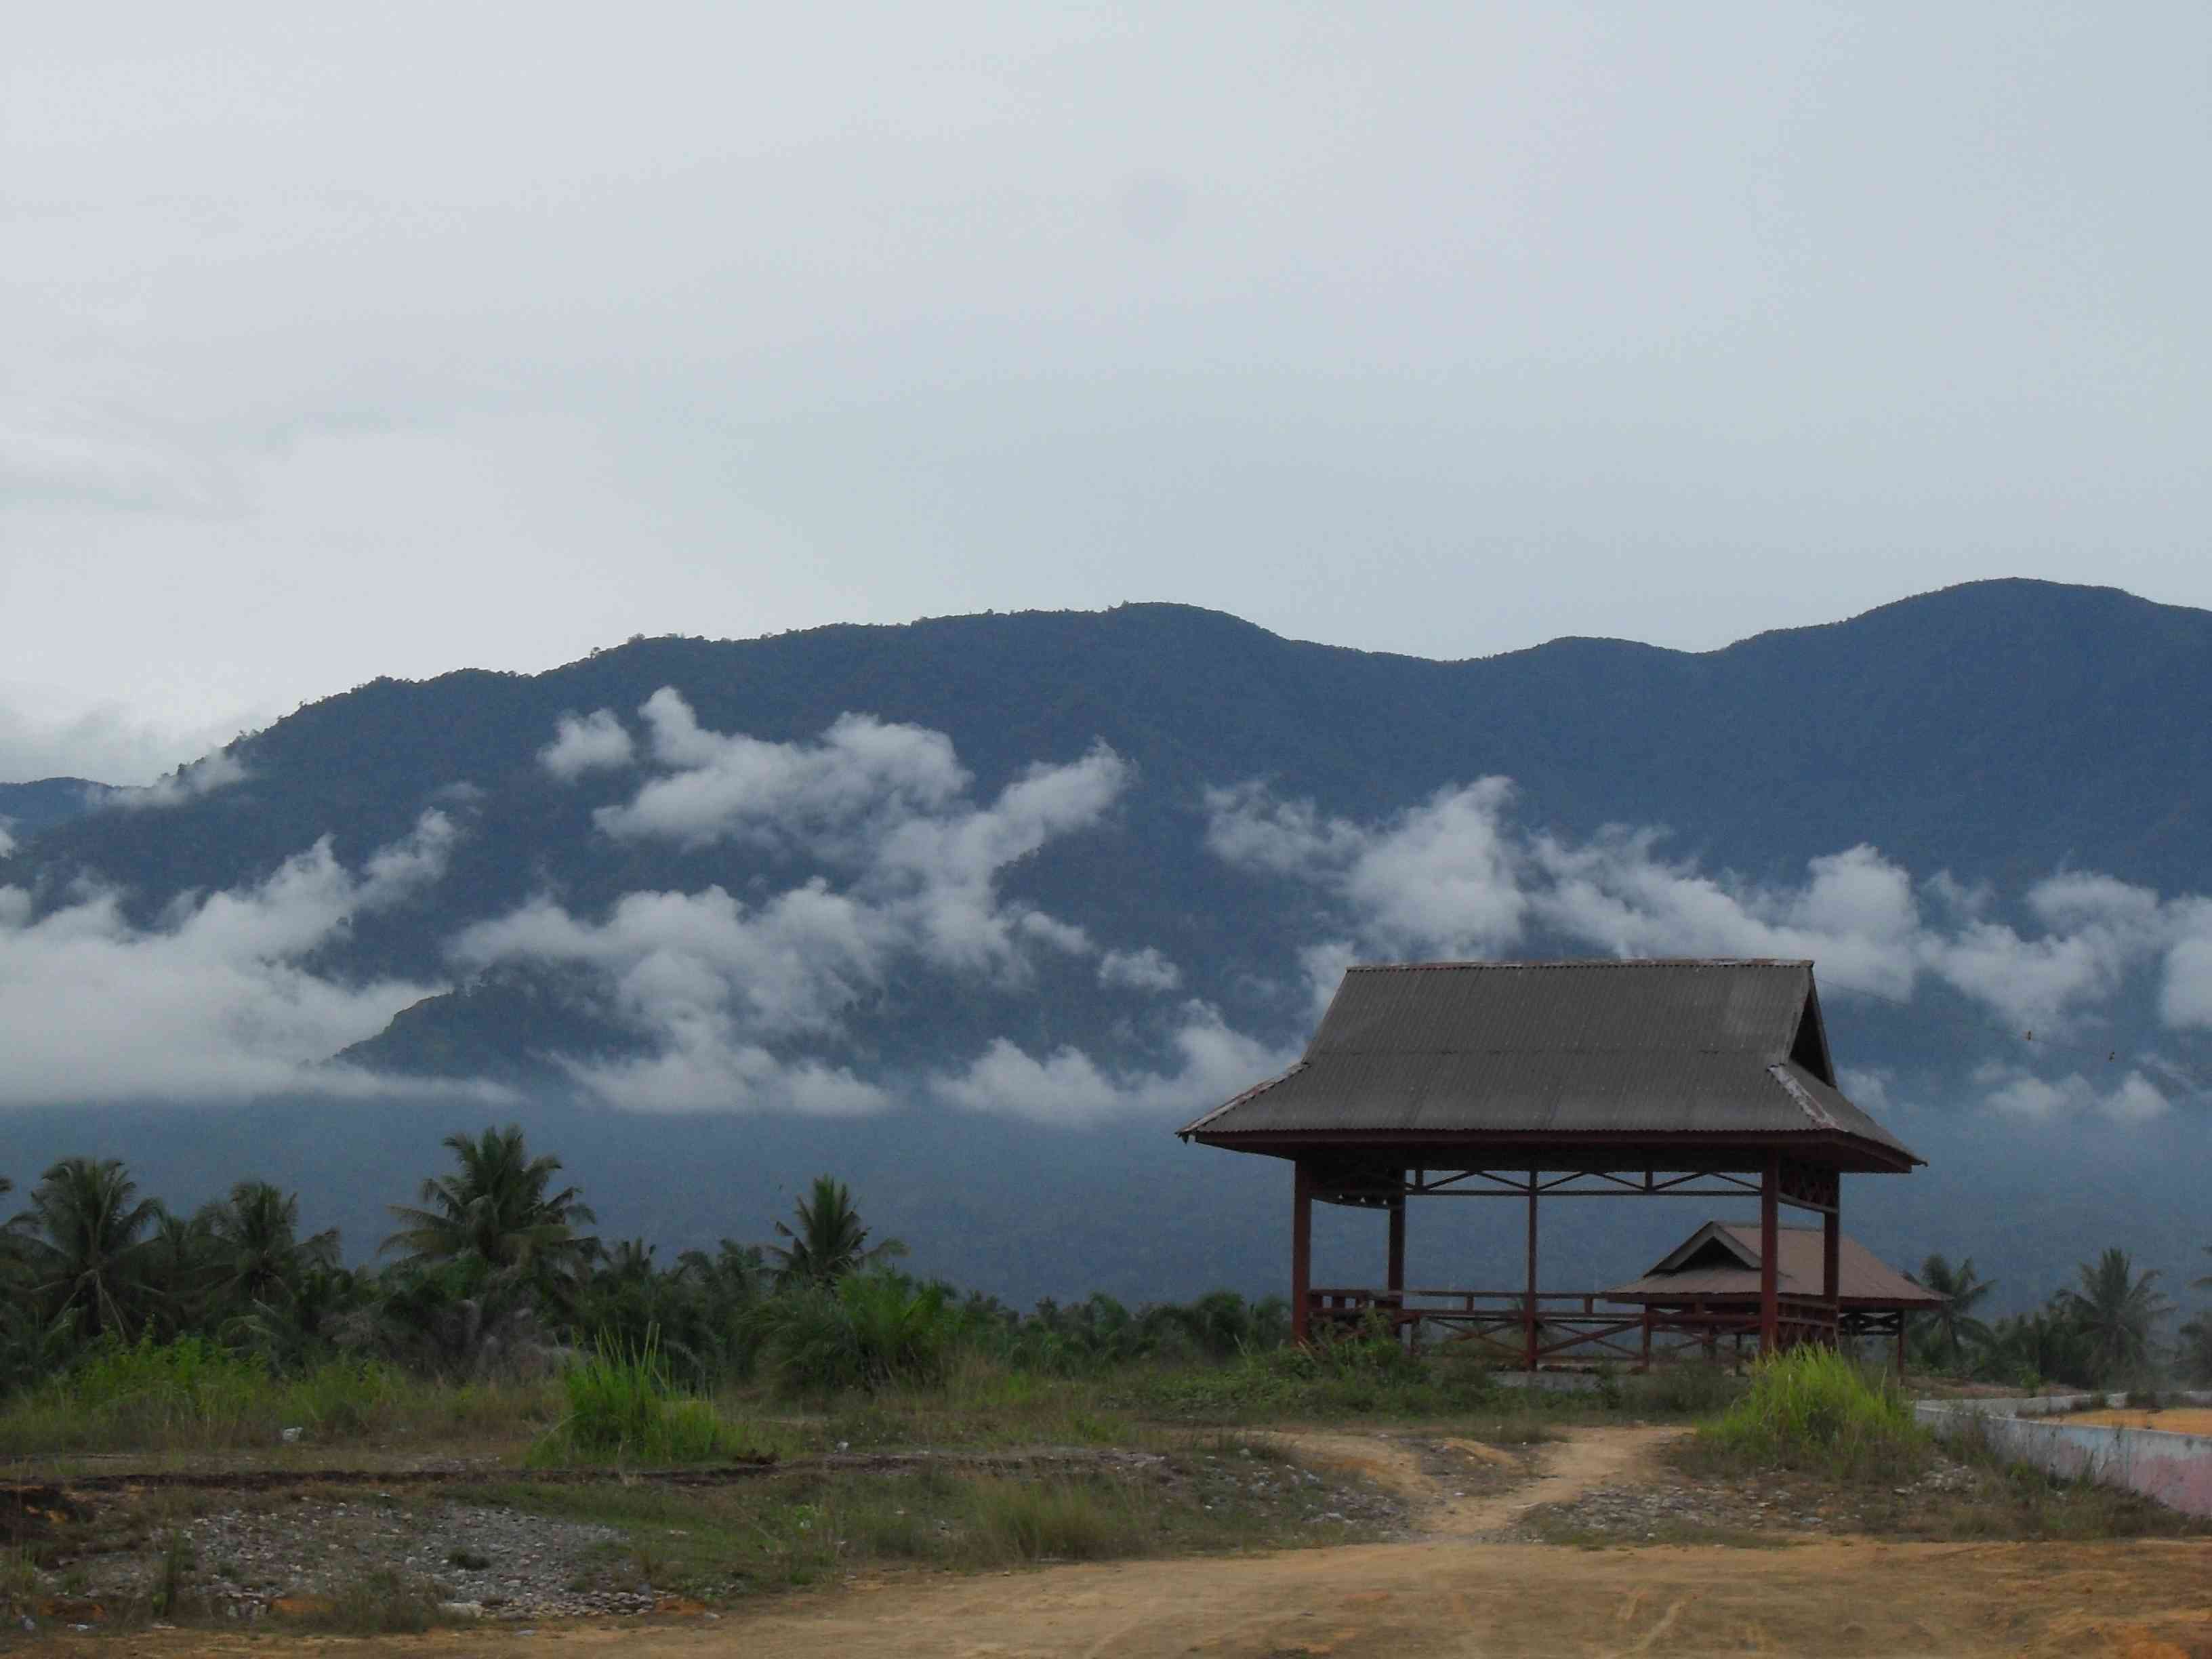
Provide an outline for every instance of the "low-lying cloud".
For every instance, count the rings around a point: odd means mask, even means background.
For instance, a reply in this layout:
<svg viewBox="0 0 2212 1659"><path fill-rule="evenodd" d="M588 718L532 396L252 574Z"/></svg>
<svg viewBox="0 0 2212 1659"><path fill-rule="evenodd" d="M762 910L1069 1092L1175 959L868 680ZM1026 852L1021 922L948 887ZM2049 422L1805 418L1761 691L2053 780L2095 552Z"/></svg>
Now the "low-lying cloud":
<svg viewBox="0 0 2212 1659"><path fill-rule="evenodd" d="M84 882L42 914L26 889L0 886L0 1105L127 1100L229 1100L273 1091L350 1092L380 1085L358 1073L321 1064L337 1051L380 1031L398 1010L442 988L392 980L354 981L310 967L310 959L343 939L355 915L403 902L441 880L457 829L442 813L425 813L408 837L374 854L357 872L343 866L325 837L251 886L178 897L151 926L132 925L115 889Z"/></svg>
<svg viewBox="0 0 2212 1659"><path fill-rule="evenodd" d="M156 810L177 806L245 781L250 775L245 764L226 749L212 751L143 787L112 791L100 797L100 805L130 810Z"/></svg>
<svg viewBox="0 0 2212 1659"><path fill-rule="evenodd" d="M611 710L600 709L584 718L567 714L557 721L555 739L538 753L540 765L556 778L566 783L591 770L628 767L634 759L634 744L629 733Z"/></svg>
<svg viewBox="0 0 2212 1659"><path fill-rule="evenodd" d="M1665 856L1661 831L1613 828L1579 842L1516 826L1510 781L1495 777L1445 789L1392 817L1366 823L1322 815L1310 802L1282 799L1256 783L1209 792L1207 845L1225 863L1294 878L1313 888L1341 933L1309 946L1303 963L1317 1000L1325 1000L1346 966L1360 957L1498 957L1531 948L1595 950L1625 958L1674 955L1815 958L1824 987L1902 1004L1931 980L1960 993L2028 1041L2076 1038L2102 1020L2133 974L2156 975L2160 1016L2169 1028L2212 1028L2212 902L2193 896L2175 899L2103 875L2065 872L2036 884L2023 896L2027 930L1993 915L1994 898L1940 873L1922 881L1869 845L1812 859L1800 883L1759 883ZM1980 1079L1991 1108L2039 1118L2090 1110L2122 1122L2165 1112L2170 1094L2138 1069L2114 1086L2006 1073Z"/></svg>
<svg viewBox="0 0 2212 1659"><path fill-rule="evenodd" d="M579 916L550 896L462 931L451 950L462 968L530 963L588 969L605 989L612 1014L648 1046L645 1056L617 1062L565 1060L578 1082L613 1103L657 1111L783 1109L840 1115L884 1105L885 1091L806 1045L835 1046L859 1002L882 993L896 972L925 968L1012 991L1031 983L1038 957L1090 957L1098 951L1084 928L1001 894L1002 872L1057 838L1097 823L1126 787L1127 767L1103 745L1066 764L1035 766L983 804L943 733L847 714L810 743L780 743L705 730L678 693L664 688L639 710L651 737L640 763L652 771L627 801L595 814L599 831L616 840L664 840L693 849L732 840L798 858L818 872L797 886L765 898L738 897L718 884L691 892L630 892L600 916ZM601 711L563 719L541 760L558 775L616 754L619 720Z"/></svg>
<svg viewBox="0 0 2212 1659"><path fill-rule="evenodd" d="M2090 1117L2123 1125L2158 1118L2201 1087L2157 1051L2166 1038L2116 1036L2120 1010L2153 1006L2165 1033L2212 1030L2212 900L2165 896L2096 873L2059 872L2008 904L1939 872L1919 878L1864 844L1810 860L1799 879L1756 881L1669 856L1661 831L1615 827L1581 840L1523 829L1510 781L1486 777L1363 823L1249 783L1207 793L1206 845L1224 865L1293 883L1312 921L1295 962L1313 1006L1247 1033L1157 945L1107 937L1103 915L1057 915L1007 891L1009 872L1056 842L1111 829L1133 774L1109 747L1032 768L985 797L945 733L853 714L795 743L709 730L674 689L661 689L628 718L607 709L562 714L535 759L556 781L629 773L621 798L594 813L594 834L630 849L739 849L750 879L629 893L586 911L554 892L453 928L445 946L457 976L497 968L544 969L580 983L629 1050L551 1055L588 1094L626 1109L858 1115L921 1097L956 1109L1062 1125L1202 1110L1290 1063L1307 1022L1354 960L1569 953L1814 957L1826 990L1902 1005L1942 986L2016 1035L2009 1050L1962 1078L1974 1101L2022 1123ZM347 870L324 840L250 886L179 897L152 924L133 925L119 895L88 876L58 901L0 886L0 1103L125 1098L228 1099L270 1091L385 1086L325 1061L438 986L349 980L334 971L354 916L435 890L458 830L444 811L427 811L410 835ZM1095 1048L984 1036L971 1058L901 1076L868 1064L866 1021L948 991L967 1008L1014 1006L1047 985L1112 1006L1114 1036ZM140 807L169 805L240 782L244 770L220 751L134 798ZM1880 1111L1894 1079L1862 1072L1852 1084Z"/></svg>
<svg viewBox="0 0 2212 1659"><path fill-rule="evenodd" d="M1072 1127L1138 1114L1195 1113L1286 1068L1297 1058L1298 1046L1270 1047L1231 1030L1212 1006L1194 1000L1186 1005L1171 1041L1178 1062L1171 1071L1103 1067L1083 1050L1067 1045L1040 1059L1000 1037L966 1068L933 1079L931 1091L937 1098L958 1109Z"/></svg>

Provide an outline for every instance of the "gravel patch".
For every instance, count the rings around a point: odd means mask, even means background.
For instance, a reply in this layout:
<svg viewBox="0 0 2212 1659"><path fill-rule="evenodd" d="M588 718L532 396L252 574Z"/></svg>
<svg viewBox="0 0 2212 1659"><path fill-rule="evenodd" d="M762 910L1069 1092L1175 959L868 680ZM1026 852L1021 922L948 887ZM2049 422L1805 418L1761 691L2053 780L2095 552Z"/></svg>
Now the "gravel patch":
<svg viewBox="0 0 2212 1659"><path fill-rule="evenodd" d="M631 1613L651 1609L657 1599L652 1592L583 1587L625 1537L612 1527L548 1519L498 1508L453 1504L405 1505L367 1496L339 1501L307 1500L270 1508L215 1510L177 1523L191 1559L186 1576L193 1593L234 1618L256 1618L278 1600L329 1597L380 1568L437 1586L441 1598L493 1617L526 1618ZM123 1604L145 1601L162 1568L161 1550L89 1558L82 1565L91 1599Z"/></svg>
<svg viewBox="0 0 2212 1659"><path fill-rule="evenodd" d="M1884 1528L1903 1506L1973 1486L1975 1476L1966 1466L1940 1457L1929 1472L1905 1486L1841 1492L1825 1483L1778 1474L1758 1477L1700 1478L1676 1473L1634 1484L1597 1487L1567 1502L1532 1507L1489 1539L1503 1542L1615 1540L1623 1544L1662 1541L1687 1534L1721 1532L1782 1537L1863 1533Z"/></svg>
<svg viewBox="0 0 2212 1659"><path fill-rule="evenodd" d="M1310 1528L1350 1527L1394 1536L1409 1533L1412 1507L1399 1496L1362 1482L1327 1480L1310 1470L1258 1457L1247 1451L1227 1455L1205 1455L1193 1477L1197 1496L1206 1509L1226 1503L1250 1505Z"/></svg>

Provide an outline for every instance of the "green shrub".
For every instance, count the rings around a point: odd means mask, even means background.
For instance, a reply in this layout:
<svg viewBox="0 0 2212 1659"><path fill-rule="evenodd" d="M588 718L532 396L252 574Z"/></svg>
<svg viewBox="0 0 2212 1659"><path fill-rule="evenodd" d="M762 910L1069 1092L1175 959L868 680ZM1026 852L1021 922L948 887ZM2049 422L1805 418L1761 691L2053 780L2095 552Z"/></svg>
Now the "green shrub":
<svg viewBox="0 0 2212 1659"><path fill-rule="evenodd" d="M711 1401L678 1392L672 1380L652 1331L636 1349L617 1339L602 1338L593 1356L569 1367L562 1380L568 1409L562 1419L532 1445L526 1461L534 1466L611 1459L655 1465L702 1462L742 1454L748 1448L743 1437L723 1424Z"/></svg>
<svg viewBox="0 0 2212 1659"><path fill-rule="evenodd" d="M1739 1463L1820 1472L1852 1481L1887 1480L1917 1473L1929 1462L1932 1442L1913 1420L1910 1408L1891 1379L1871 1376L1848 1358L1829 1348L1808 1344L1759 1360L1753 1369L1748 1389L1719 1419L1698 1430L1698 1447Z"/></svg>
<svg viewBox="0 0 2212 1659"><path fill-rule="evenodd" d="M962 1336L960 1316L941 1286L919 1285L905 1276L884 1270L850 1275L835 1284L794 1286L763 1303L755 1315L768 1373L779 1392L794 1396L817 1396L852 1389L875 1389L888 1384L927 1384L941 1379Z"/></svg>

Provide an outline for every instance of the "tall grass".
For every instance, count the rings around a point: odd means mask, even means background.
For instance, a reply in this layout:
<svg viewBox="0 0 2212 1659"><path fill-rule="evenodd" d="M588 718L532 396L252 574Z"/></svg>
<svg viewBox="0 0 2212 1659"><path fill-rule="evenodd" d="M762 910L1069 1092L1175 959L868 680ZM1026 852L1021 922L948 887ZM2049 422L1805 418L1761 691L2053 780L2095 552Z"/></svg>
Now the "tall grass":
<svg viewBox="0 0 2212 1659"><path fill-rule="evenodd" d="M653 1329L640 1346L603 1336L592 1357L571 1365L561 1379L568 1407L564 1417L531 1446L525 1462L533 1466L557 1466L578 1461L617 1461L658 1466L706 1462L742 1455L757 1449L750 1439L721 1420L712 1402L677 1388Z"/></svg>
<svg viewBox="0 0 2212 1659"><path fill-rule="evenodd" d="M1251 1348L1222 1366L1174 1367L1139 1373L1134 1380L1135 1404L1151 1414L1198 1422L1220 1423L1346 1416L1434 1417L1494 1410L1502 1395L1480 1362L1452 1357L1417 1358L1387 1332L1378 1329L1348 1334L1305 1347Z"/></svg>
<svg viewBox="0 0 2212 1659"><path fill-rule="evenodd" d="M103 1344L90 1349L73 1367L9 1401L0 1411L0 1457L118 1450L201 1451L280 1444L285 1430L296 1429L309 1444L528 1430L553 1415L544 1389L532 1385L446 1385L413 1377L374 1360L331 1360L287 1376L257 1356L236 1354L202 1338L188 1337L170 1343Z"/></svg>
<svg viewBox="0 0 2212 1659"><path fill-rule="evenodd" d="M1142 1553L1159 1528L1141 1505L1138 1494L1124 1483L1094 1480L997 1480L977 1481L972 1492L975 1555L985 1559L1005 1559L1023 1561L1109 1559Z"/></svg>
<svg viewBox="0 0 2212 1659"><path fill-rule="evenodd" d="M1747 1391L1717 1420L1699 1428L1696 1449L1736 1464L1816 1472L1845 1481L1887 1480L1917 1474L1927 1467L1932 1454L1932 1440L1913 1420L1910 1408L1891 1380L1871 1376L1851 1359L1829 1348L1806 1344L1756 1363Z"/></svg>

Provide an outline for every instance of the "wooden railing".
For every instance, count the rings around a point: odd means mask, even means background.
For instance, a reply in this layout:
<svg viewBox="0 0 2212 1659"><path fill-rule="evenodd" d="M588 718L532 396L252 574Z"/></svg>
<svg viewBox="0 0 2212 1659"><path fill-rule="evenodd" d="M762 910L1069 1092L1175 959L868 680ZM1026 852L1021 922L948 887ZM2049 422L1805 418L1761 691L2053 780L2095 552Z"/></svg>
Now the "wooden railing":
<svg viewBox="0 0 2212 1659"><path fill-rule="evenodd" d="M1761 1316L1756 1304L1688 1298L1672 1304L1604 1305L1601 1292L1536 1292L1532 1307L1528 1292L1438 1288L1315 1287L1309 1291L1309 1326L1316 1332L1356 1325L1379 1316L1393 1331L1419 1340L1432 1328L1450 1342L1472 1345L1522 1364L1552 1359L1629 1362L1638 1365L1696 1352L1715 1356L1725 1341L1737 1352L1758 1341ZM1835 1306L1823 1299L1784 1296L1778 1299L1778 1343L1784 1349L1810 1340L1831 1345L1838 1339L1838 1316Z"/></svg>

